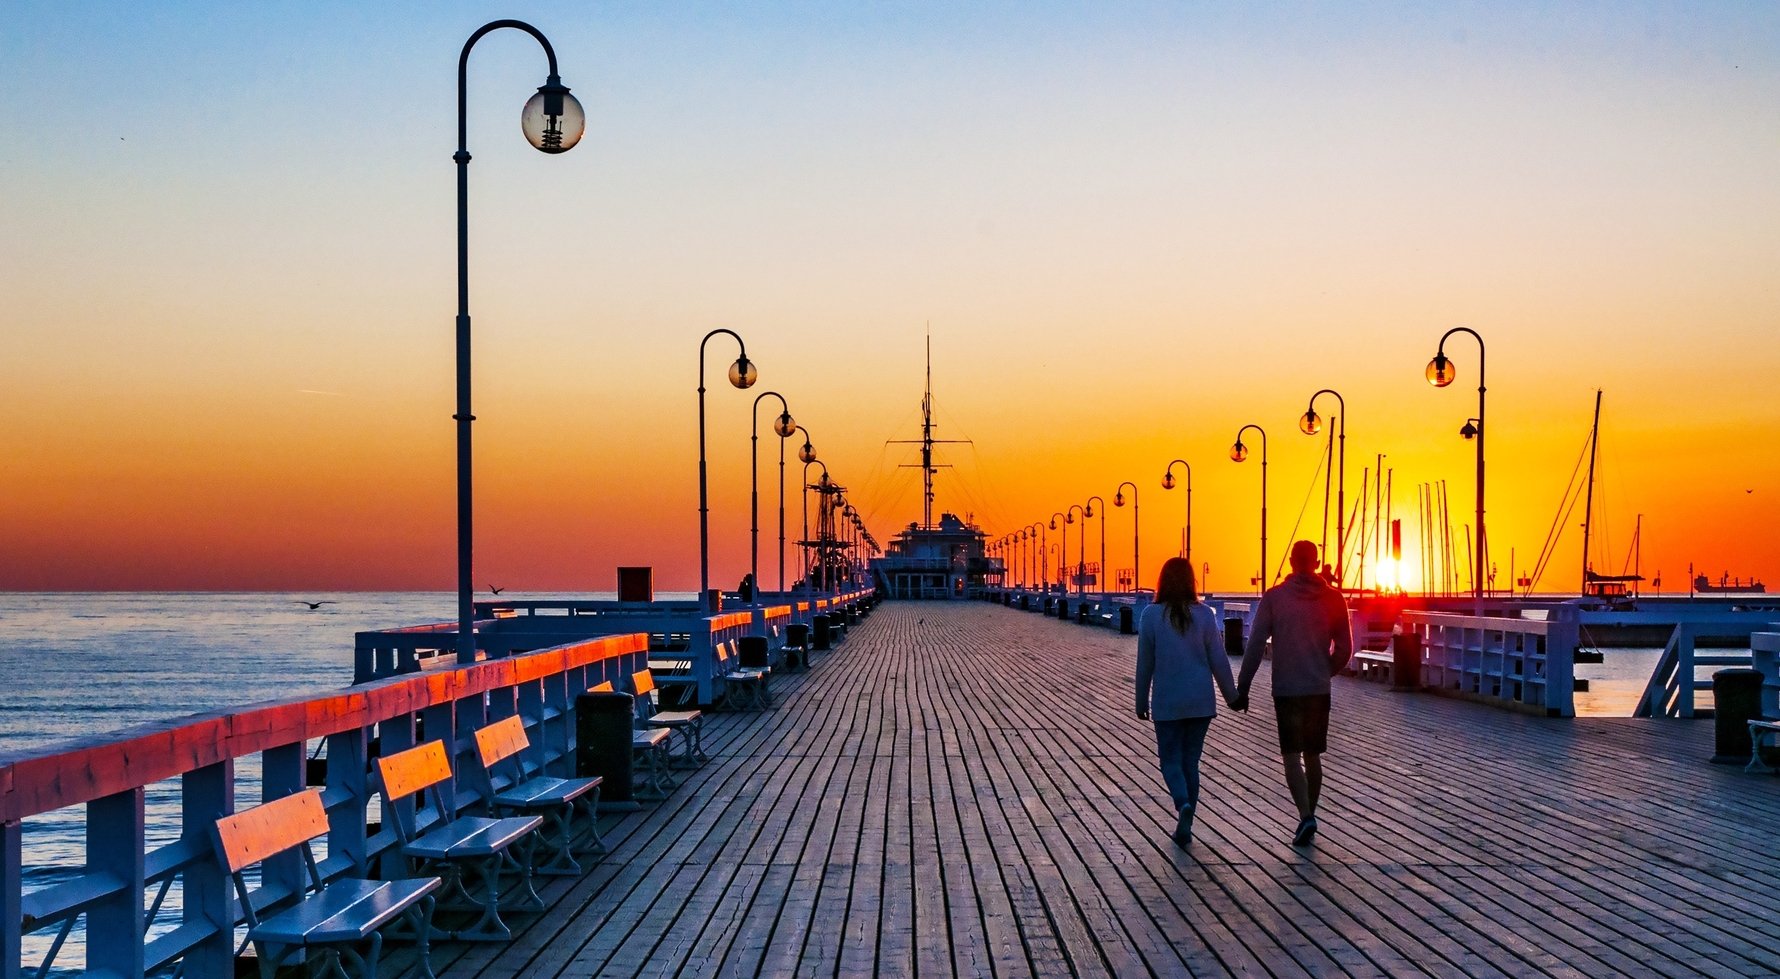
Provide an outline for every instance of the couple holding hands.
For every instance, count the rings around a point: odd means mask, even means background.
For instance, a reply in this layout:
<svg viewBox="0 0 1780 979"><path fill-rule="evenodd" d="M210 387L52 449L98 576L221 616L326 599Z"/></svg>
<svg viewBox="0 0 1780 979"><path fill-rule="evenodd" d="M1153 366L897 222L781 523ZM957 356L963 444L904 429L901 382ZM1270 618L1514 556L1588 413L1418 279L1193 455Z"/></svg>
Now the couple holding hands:
<svg viewBox="0 0 1780 979"><path fill-rule="evenodd" d="M1321 755L1326 751L1330 703L1330 678L1345 667L1352 653L1351 634L1343 595L1319 576L1316 544L1301 540L1290 551L1291 575L1264 594L1255 614L1238 677L1233 678L1216 613L1198 600L1192 568L1184 558L1169 558L1160 571L1153 603L1144 609L1139 623L1135 710L1140 720L1154 720L1160 767L1178 817L1172 840L1183 849L1189 845L1199 796L1199 762L1216 708L1214 682L1231 710L1246 711L1250 685L1272 640L1272 684L1279 743L1287 784L1300 818L1292 838L1293 846L1309 846L1318 830L1316 811L1322 783Z"/></svg>

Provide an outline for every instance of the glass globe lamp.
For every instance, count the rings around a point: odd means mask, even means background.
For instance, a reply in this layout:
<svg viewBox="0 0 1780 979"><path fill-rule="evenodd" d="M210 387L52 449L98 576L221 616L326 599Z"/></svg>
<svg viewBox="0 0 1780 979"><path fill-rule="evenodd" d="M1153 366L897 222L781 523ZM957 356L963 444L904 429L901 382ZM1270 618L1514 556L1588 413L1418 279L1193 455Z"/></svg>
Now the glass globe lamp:
<svg viewBox="0 0 1780 979"><path fill-rule="evenodd" d="M752 386L757 380L757 368L744 354L729 368L728 377L731 384L736 388L745 389Z"/></svg>
<svg viewBox="0 0 1780 979"><path fill-rule="evenodd" d="M553 154L564 152L576 145L585 133L585 115L582 106L556 76L551 76L546 84L540 87L523 108L521 120L522 130L529 143L542 152Z"/></svg>
<svg viewBox="0 0 1780 979"><path fill-rule="evenodd" d="M1446 387L1456 378L1456 366L1442 353L1437 353L1435 357L1430 361L1425 371L1425 376L1429 383L1436 387Z"/></svg>
<svg viewBox="0 0 1780 979"><path fill-rule="evenodd" d="M800 462L807 464L815 462L817 458L817 453L813 446L810 442L806 441L799 450L798 455Z"/></svg>
<svg viewBox="0 0 1780 979"><path fill-rule="evenodd" d="M774 431L782 438L789 438L796 431L796 424L792 416L787 411L781 413L774 425Z"/></svg>
<svg viewBox="0 0 1780 979"><path fill-rule="evenodd" d="M1304 434L1315 435L1320 431L1322 424L1320 416L1311 408L1305 412L1299 422L1299 428Z"/></svg>
<svg viewBox="0 0 1780 979"><path fill-rule="evenodd" d="M1176 486L1176 482L1171 472L1166 472L1160 486L1165 490L1171 490Z"/></svg>
<svg viewBox="0 0 1780 979"><path fill-rule="evenodd" d="M1232 461L1240 463L1245 461L1248 456L1248 450L1245 444L1239 440L1232 447L1230 451L1230 457Z"/></svg>

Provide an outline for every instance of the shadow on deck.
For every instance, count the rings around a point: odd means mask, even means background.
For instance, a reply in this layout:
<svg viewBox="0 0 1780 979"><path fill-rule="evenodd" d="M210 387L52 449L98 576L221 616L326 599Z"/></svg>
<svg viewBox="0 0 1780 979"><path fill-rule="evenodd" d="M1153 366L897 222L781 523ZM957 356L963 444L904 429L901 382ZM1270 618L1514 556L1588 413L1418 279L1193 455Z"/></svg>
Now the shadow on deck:
<svg viewBox="0 0 1780 979"><path fill-rule="evenodd" d="M776 681L777 711L711 717L705 739L714 759L661 804L609 824L611 855L581 880L548 882L547 913L515 916L518 938L502 946L439 945L434 960L442 976L581 975L1227 975L1780 975L1780 781L1709 764L1711 728L1703 723L1537 718L1425 695L1394 695L1377 685L1339 679L1320 837L1310 851L1286 845L1294 820L1280 775L1263 668L1253 715L1222 714L1210 732L1197 839L1185 854L1168 840L1173 818L1154 761L1151 728L1131 714L1134 639L986 604L885 604L811 673Z"/></svg>

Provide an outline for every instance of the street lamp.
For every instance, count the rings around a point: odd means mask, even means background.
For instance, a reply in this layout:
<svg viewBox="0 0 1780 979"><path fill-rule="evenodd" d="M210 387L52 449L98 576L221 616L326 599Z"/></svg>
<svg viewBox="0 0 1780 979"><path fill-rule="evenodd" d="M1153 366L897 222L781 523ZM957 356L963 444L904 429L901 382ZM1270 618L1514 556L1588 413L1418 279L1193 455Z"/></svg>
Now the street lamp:
<svg viewBox="0 0 1780 979"><path fill-rule="evenodd" d="M708 612L713 611L709 603L709 553L705 402L705 346L711 338L720 334L726 334L737 340L740 356L728 369L728 380L737 389L745 389L753 385L757 379L756 367L747 357L743 340L734 331L720 328L708 332L701 341L699 349L699 378L698 389L700 534L701 580L700 599L701 608Z"/></svg>
<svg viewBox="0 0 1780 979"><path fill-rule="evenodd" d="M828 481L828 473L825 463L820 462L815 456L815 452L812 448L808 453L809 458L804 459L802 478L803 487L801 508L802 512L802 536L800 544L804 551L805 580L810 586L810 590L814 592L815 582L811 577L809 555L810 545L808 519L808 493L810 488L808 470L811 465L819 465L822 471L822 484L826 485ZM805 454L800 450L800 458ZM805 448L809 448L807 441Z"/></svg>
<svg viewBox="0 0 1780 979"><path fill-rule="evenodd" d="M1085 572L1085 545L1087 509L1080 504L1072 504L1066 514L1066 523L1073 523L1073 516L1076 511L1081 511L1084 525L1078 536L1078 562L1075 575L1076 590L1078 595L1083 592L1082 579ZM1064 557L1066 563L1067 557L1065 552Z"/></svg>
<svg viewBox="0 0 1780 979"><path fill-rule="evenodd" d="M1133 577L1134 599L1141 595L1141 584L1139 540L1138 488L1134 482L1124 481L1115 489L1114 505L1121 508L1124 504L1123 488L1128 485L1132 490L1131 498L1133 511L1133 542L1134 562Z"/></svg>
<svg viewBox="0 0 1780 979"><path fill-rule="evenodd" d="M1059 582L1064 585L1063 593L1068 594L1068 580L1066 547L1067 541L1067 526L1074 521L1070 514L1064 511L1053 512L1049 525L1049 529L1060 529L1057 521L1060 517L1064 522L1062 526L1062 551L1058 562L1059 572Z"/></svg>
<svg viewBox="0 0 1780 979"><path fill-rule="evenodd" d="M522 132L533 146L551 155L569 150L580 140L585 128L584 110L559 79L556 57L548 40L535 28L518 20L504 19L487 23L470 35L461 52L458 69L458 147L454 157L457 180L457 286L458 309L455 322L456 387L457 562L459 623L457 656L459 663L473 663L476 656L472 575L473 510L472 499L471 321L468 300L468 167L471 157L467 149L467 62L472 48L486 34L509 27L529 33L542 47L548 62L547 79L522 109Z"/></svg>
<svg viewBox="0 0 1780 979"><path fill-rule="evenodd" d="M1048 568L1045 559L1047 555L1047 541L1046 526L1043 521L1036 521L1030 527L1037 533L1038 545L1037 552L1033 555L1034 561L1035 581L1040 585L1040 590L1048 592L1049 588Z"/></svg>
<svg viewBox="0 0 1780 979"><path fill-rule="evenodd" d="M1100 561L1099 582L1101 586L1101 596L1105 596L1107 592L1105 578L1107 573L1105 525L1106 521L1106 503L1099 495L1093 495L1088 498L1084 513L1085 519L1094 517L1093 503L1097 501L1101 504L1100 517L1101 526L1100 545Z"/></svg>
<svg viewBox="0 0 1780 979"><path fill-rule="evenodd" d="M1190 567L1192 556L1191 546L1192 540L1191 508L1192 498L1192 473L1190 465L1185 460L1177 459L1169 463L1162 481L1162 488L1166 491L1172 490L1177 485L1172 472L1176 465L1184 467L1186 474L1186 503L1183 547L1184 551L1183 555Z"/></svg>
<svg viewBox="0 0 1780 979"><path fill-rule="evenodd" d="M1261 463L1261 519L1260 530L1261 552L1261 565L1257 583L1259 592L1265 592L1268 582L1266 571L1268 566L1267 559L1267 442L1265 430L1260 426L1249 424L1240 428L1236 440L1230 451L1230 458L1235 462L1240 463L1246 460L1249 451L1242 440L1242 434L1251 428L1260 433L1262 450Z"/></svg>
<svg viewBox="0 0 1780 979"><path fill-rule="evenodd" d="M1479 348L1478 412L1476 417L1468 420L1461 432L1462 437L1475 441L1475 481L1477 544L1474 555L1473 584L1476 614L1481 615L1485 584L1487 541L1485 530L1485 448L1484 440L1485 394L1485 346L1482 337L1474 330L1463 326L1450 329L1442 335L1435 355L1426 368L1425 377L1435 387L1447 387L1456 377L1456 367L1444 354L1444 343L1457 332L1467 334L1477 341Z"/></svg>
<svg viewBox="0 0 1780 979"><path fill-rule="evenodd" d="M764 391L755 398L751 415L751 571L756 595L762 591L758 569L758 409L760 401L769 396L776 398L782 407L781 414L774 420L773 431L780 437L779 450L779 503L781 540L783 528L784 466L784 443L796 430L797 426L782 395L774 391ZM781 543L779 577L779 591L784 592L783 548Z"/></svg>
<svg viewBox="0 0 1780 979"><path fill-rule="evenodd" d="M1307 410L1301 418L1299 425L1301 431L1308 435L1316 435L1321 429L1321 420L1314 408L1318 395L1327 394L1336 397L1340 412L1336 418L1338 442L1337 538L1336 559L1333 564L1338 586L1345 583L1343 567L1345 556L1345 505L1344 501L1345 475L1345 401L1341 394L1331 389L1324 388L1317 391L1311 396ZM1327 528L1325 512L1324 534ZM1328 499L1325 494L1325 508ZM1358 587L1364 587L1363 580Z"/></svg>

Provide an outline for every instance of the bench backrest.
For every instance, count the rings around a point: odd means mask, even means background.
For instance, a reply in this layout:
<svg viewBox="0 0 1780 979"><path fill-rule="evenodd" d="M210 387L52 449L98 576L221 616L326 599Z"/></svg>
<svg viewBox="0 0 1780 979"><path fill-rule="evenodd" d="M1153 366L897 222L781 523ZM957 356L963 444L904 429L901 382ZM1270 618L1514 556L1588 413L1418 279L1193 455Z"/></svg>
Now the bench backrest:
<svg viewBox="0 0 1780 979"><path fill-rule="evenodd" d="M380 756L377 761L384 794L392 801L404 799L422 790L449 780L452 774L448 755L443 740L435 740L393 754Z"/></svg>
<svg viewBox="0 0 1780 979"><path fill-rule="evenodd" d="M517 715L513 715L480 728L474 733L481 761L484 767L492 770L501 762L522 752L530 745L522 719Z"/></svg>
<svg viewBox="0 0 1780 979"><path fill-rule="evenodd" d="M634 692L639 699L646 698L656 689L651 670L646 669L632 674L632 680Z"/></svg>
<svg viewBox="0 0 1780 979"><path fill-rule="evenodd" d="M215 825L219 856L229 872L233 874L275 855L308 842L328 832L329 826L320 788L311 788L217 820Z"/></svg>
<svg viewBox="0 0 1780 979"><path fill-rule="evenodd" d="M604 681L589 688L589 692L607 692L605 693L616 692L611 681Z"/></svg>

